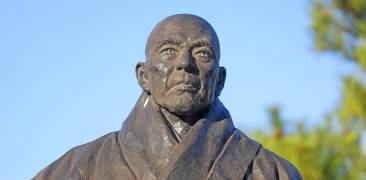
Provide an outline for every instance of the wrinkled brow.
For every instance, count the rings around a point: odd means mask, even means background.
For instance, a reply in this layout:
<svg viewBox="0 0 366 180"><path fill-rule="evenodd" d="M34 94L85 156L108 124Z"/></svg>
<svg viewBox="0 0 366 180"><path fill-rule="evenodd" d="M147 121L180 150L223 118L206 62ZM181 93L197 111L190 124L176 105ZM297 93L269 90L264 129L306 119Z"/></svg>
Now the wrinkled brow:
<svg viewBox="0 0 366 180"><path fill-rule="evenodd" d="M203 47L210 47L208 48L212 49L212 45L210 41L206 40L198 40L200 41L193 42L191 46L192 48Z"/></svg>
<svg viewBox="0 0 366 180"><path fill-rule="evenodd" d="M165 39L159 40L156 44L155 51L157 51L163 46L169 44L171 44L179 46L181 43L181 42L175 39L171 38L167 38Z"/></svg>

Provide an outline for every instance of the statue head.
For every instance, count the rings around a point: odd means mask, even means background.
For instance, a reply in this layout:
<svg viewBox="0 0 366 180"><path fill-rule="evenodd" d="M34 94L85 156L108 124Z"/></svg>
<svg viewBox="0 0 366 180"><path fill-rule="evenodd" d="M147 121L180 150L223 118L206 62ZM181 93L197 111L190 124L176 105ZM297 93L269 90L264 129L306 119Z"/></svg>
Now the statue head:
<svg viewBox="0 0 366 180"><path fill-rule="evenodd" d="M178 14L166 18L156 25L150 34L148 38L145 51L146 63L138 63L136 69L136 73L139 83L142 88L150 97L152 101L169 112L179 116L191 116L201 112L208 108L213 102L214 98L219 96L224 86L226 73L225 68L219 66L220 54L220 47L218 38L212 26L205 20L198 16L187 14Z"/></svg>

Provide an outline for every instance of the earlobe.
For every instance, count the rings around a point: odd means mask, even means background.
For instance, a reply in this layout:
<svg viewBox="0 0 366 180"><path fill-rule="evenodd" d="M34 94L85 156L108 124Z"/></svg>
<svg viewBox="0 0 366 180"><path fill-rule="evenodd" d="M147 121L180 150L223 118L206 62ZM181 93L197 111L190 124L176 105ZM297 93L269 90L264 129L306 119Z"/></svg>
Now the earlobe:
<svg viewBox="0 0 366 180"><path fill-rule="evenodd" d="M226 76L226 71L225 67L219 67L219 71L218 78L216 84L215 97L221 96L220 95L222 90L223 90L225 82Z"/></svg>
<svg viewBox="0 0 366 180"><path fill-rule="evenodd" d="M136 76L139 84L145 93L146 92L149 96L150 94L150 92L148 84L148 80L146 72L145 63L141 62L137 63L135 71L136 71Z"/></svg>

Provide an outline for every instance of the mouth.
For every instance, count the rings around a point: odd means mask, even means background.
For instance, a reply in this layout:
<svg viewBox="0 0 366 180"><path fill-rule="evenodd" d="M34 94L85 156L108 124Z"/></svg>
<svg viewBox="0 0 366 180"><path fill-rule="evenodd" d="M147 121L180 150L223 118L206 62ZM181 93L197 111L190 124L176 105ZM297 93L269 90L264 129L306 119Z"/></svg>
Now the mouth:
<svg viewBox="0 0 366 180"><path fill-rule="evenodd" d="M171 90L175 91L184 92L189 92L193 94L197 93L198 91L198 89L191 84L179 83L181 84L178 84L172 87Z"/></svg>

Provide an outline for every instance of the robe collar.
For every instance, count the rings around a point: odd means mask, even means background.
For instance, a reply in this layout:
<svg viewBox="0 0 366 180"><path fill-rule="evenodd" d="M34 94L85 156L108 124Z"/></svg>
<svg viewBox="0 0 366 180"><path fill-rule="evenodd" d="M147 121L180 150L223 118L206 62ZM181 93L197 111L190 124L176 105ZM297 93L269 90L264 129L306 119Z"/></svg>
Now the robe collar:
<svg viewBox="0 0 366 180"><path fill-rule="evenodd" d="M171 127L162 112L160 108L149 100L149 96L143 93L132 111L123 124L118 137L125 162L133 174L136 179L207 179L213 168L216 162L217 157L222 155L223 150L227 147L234 134L237 134L229 113L217 97L207 113L193 125L183 138L177 141L177 137L174 133L174 128Z"/></svg>

